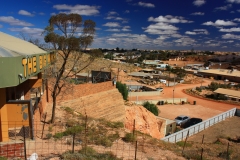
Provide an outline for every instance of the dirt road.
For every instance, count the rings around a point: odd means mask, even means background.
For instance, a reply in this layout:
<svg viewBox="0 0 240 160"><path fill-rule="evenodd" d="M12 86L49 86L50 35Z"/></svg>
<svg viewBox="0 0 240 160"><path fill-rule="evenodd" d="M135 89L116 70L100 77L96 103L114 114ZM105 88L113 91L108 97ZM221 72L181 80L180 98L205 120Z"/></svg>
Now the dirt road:
<svg viewBox="0 0 240 160"><path fill-rule="evenodd" d="M218 110L222 111L226 111L230 109L235 108L235 107L240 109L240 106L235 105L231 104L226 104L224 103L207 100L195 97L192 96L184 93L183 90L189 88L199 87L202 85L200 84L180 84L175 87L174 96L176 98L180 98L184 97L188 98L188 102L193 103L193 101L196 101L196 104L199 105L204 106L204 107ZM162 97L165 98L173 97L173 91L174 87L165 87L163 92ZM211 80L205 79L204 78L204 82L201 84L204 86L206 86L212 82Z"/></svg>
<svg viewBox="0 0 240 160"><path fill-rule="evenodd" d="M138 100L158 100L162 98L172 98L173 96L173 88L174 90L174 97L177 98L187 98L189 103L193 104L193 101L196 101L196 104L199 105L203 106L207 108L214 109L221 111L226 111L235 107L240 109L240 106L232 104L228 104L219 102L213 101L208 100L195 97L184 93L183 90L186 89L190 88L199 87L201 86L200 82L199 84L179 84L174 87L163 87L164 89L160 96L148 96L138 97ZM206 86L212 82L212 81L208 79L204 79L204 81L202 84L202 86ZM136 100L136 97L130 97L129 100Z"/></svg>

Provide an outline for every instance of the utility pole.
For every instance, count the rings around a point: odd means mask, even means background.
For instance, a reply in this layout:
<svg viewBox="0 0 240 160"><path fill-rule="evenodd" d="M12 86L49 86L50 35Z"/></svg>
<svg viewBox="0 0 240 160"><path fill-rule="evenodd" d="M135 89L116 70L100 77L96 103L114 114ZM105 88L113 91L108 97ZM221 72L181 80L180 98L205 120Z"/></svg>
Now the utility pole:
<svg viewBox="0 0 240 160"><path fill-rule="evenodd" d="M173 95L173 105L174 103L174 97L175 85L175 75L174 77L174 82Z"/></svg>

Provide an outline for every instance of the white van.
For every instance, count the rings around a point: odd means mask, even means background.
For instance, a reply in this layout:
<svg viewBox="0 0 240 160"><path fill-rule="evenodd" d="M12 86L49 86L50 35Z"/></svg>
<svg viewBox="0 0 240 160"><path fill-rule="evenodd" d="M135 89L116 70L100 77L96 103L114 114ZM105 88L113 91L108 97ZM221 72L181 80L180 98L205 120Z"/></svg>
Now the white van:
<svg viewBox="0 0 240 160"><path fill-rule="evenodd" d="M160 82L166 84L167 82L167 81L163 79L159 79Z"/></svg>

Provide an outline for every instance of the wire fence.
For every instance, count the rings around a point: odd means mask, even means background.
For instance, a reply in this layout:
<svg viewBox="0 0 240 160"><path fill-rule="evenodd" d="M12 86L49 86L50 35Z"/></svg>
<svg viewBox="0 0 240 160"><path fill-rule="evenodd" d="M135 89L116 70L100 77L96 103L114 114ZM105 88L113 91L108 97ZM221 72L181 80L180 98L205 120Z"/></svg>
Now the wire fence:
<svg viewBox="0 0 240 160"><path fill-rule="evenodd" d="M109 159L105 156L112 156L112 159L140 160L177 159L190 157L190 159L204 159L212 154L209 143L204 144L204 134L200 143L198 143L194 146L187 146L192 142L187 142L190 133L189 130L186 137L182 142L177 145L154 139L147 135L135 130L135 119L133 122L131 132L126 133L122 122L110 122L102 119L98 120L89 118L86 116L73 116L69 114L62 118L66 119L64 120L57 119L53 125L47 122L47 114L45 114L41 122L34 124L34 130L33 135L31 127L25 125L20 122L1 122L3 128L9 127L6 131L3 130L2 135L4 142L0 142L0 155L11 159L19 158L22 159L36 160L56 158L57 159L75 159L71 156L78 157L92 159ZM216 156L221 156L222 158L231 159L229 155L234 153L238 154L238 147L231 143L227 142L226 147L222 147L216 143L214 145L219 152ZM65 108L68 112L72 112L72 111ZM237 159L240 158L238 155Z"/></svg>
<svg viewBox="0 0 240 160"><path fill-rule="evenodd" d="M80 153L83 155L94 154L88 150L93 150L97 152L95 156L98 160L104 154L110 154L117 158L132 159L147 159L152 158L158 159L162 156L153 152L157 148L145 142L148 136L137 131L135 131L135 120L132 127L134 131L126 133L122 122L111 122L103 120L99 120L91 119L86 116L78 117L71 117L65 122L57 121L53 124L48 123L46 120L47 114L45 114L41 123L34 123L34 134L32 135L31 128L28 126L21 125L21 122L1 122L9 127L9 124L15 124L15 127L8 128L8 130L2 133L4 141L0 143L0 155L9 158L15 158L28 159L32 160L37 159L44 159L54 157L59 157L62 159L64 155L75 153Z"/></svg>

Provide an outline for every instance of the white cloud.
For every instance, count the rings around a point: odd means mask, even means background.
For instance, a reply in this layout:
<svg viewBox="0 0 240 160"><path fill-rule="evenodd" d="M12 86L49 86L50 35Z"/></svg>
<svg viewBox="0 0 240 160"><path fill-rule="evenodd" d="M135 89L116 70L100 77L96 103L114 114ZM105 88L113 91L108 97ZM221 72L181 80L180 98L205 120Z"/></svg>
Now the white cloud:
<svg viewBox="0 0 240 160"><path fill-rule="evenodd" d="M4 26L0 24L0 28L2 28Z"/></svg>
<svg viewBox="0 0 240 160"><path fill-rule="evenodd" d="M194 5L199 7L200 6L201 6L207 2L204 0L195 0L193 3Z"/></svg>
<svg viewBox="0 0 240 160"><path fill-rule="evenodd" d="M33 26L33 24L23 21L22 21L18 19L13 18L15 17L9 16L0 16L0 22L1 22L7 23L13 26Z"/></svg>
<svg viewBox="0 0 240 160"><path fill-rule="evenodd" d="M138 2L138 5L143 7L154 8L156 6L154 4L150 3Z"/></svg>
<svg viewBox="0 0 240 160"><path fill-rule="evenodd" d="M20 15L29 16L33 17L35 15L27 11L23 10L19 10L18 14Z"/></svg>
<svg viewBox="0 0 240 160"><path fill-rule="evenodd" d="M221 36L223 37L221 38L226 39L238 39L236 40L240 39L240 35L229 34L229 33Z"/></svg>
<svg viewBox="0 0 240 160"><path fill-rule="evenodd" d="M115 15L119 15L117 12L113 11L109 12L108 11L107 17L105 19L111 20L109 19L114 20L120 21L124 21L127 20L121 17Z"/></svg>
<svg viewBox="0 0 240 160"><path fill-rule="evenodd" d="M157 38L159 40L164 40L170 38L169 36L162 35Z"/></svg>
<svg viewBox="0 0 240 160"><path fill-rule="evenodd" d="M120 27L120 24L116 22L109 22L105 24L103 24L103 26L112 27Z"/></svg>
<svg viewBox="0 0 240 160"><path fill-rule="evenodd" d="M232 3L240 3L240 0L227 0L227 2Z"/></svg>
<svg viewBox="0 0 240 160"><path fill-rule="evenodd" d="M227 10L231 8L232 6L232 4L228 4L228 5L220 7L217 7L214 9L219 10Z"/></svg>
<svg viewBox="0 0 240 160"><path fill-rule="evenodd" d="M130 27L131 28L132 27L128 26L124 26L122 29L122 31L131 31Z"/></svg>
<svg viewBox="0 0 240 160"><path fill-rule="evenodd" d="M120 32L120 29L119 29L113 28L115 29L108 29L104 31L116 32Z"/></svg>
<svg viewBox="0 0 240 160"><path fill-rule="evenodd" d="M147 28L142 28L146 30L143 32L146 32L150 34L176 34L178 29L178 28L172 25L165 23L160 22L158 23L149 25Z"/></svg>
<svg viewBox="0 0 240 160"><path fill-rule="evenodd" d="M193 31L197 32L199 34L203 34L208 35L210 33L205 29L194 29Z"/></svg>
<svg viewBox="0 0 240 160"><path fill-rule="evenodd" d="M110 41L116 41L118 39L112 38L110 38L106 40Z"/></svg>
<svg viewBox="0 0 240 160"><path fill-rule="evenodd" d="M226 29L222 28L218 31L223 32L240 32L240 28L238 27L236 28L235 26L234 28Z"/></svg>
<svg viewBox="0 0 240 160"><path fill-rule="evenodd" d="M9 28L10 31L19 32L21 32L29 34L41 34L44 30L40 28L34 28L25 27L21 28Z"/></svg>
<svg viewBox="0 0 240 160"><path fill-rule="evenodd" d="M40 12L39 15L45 15L45 13L44 12Z"/></svg>
<svg viewBox="0 0 240 160"><path fill-rule="evenodd" d="M109 13L108 11L108 15L118 15L118 13L114 11L110 11Z"/></svg>
<svg viewBox="0 0 240 160"><path fill-rule="evenodd" d="M186 31L185 34L192 35L196 35L203 34L208 35L209 34L207 30L205 29L195 29L192 31Z"/></svg>
<svg viewBox="0 0 240 160"><path fill-rule="evenodd" d="M202 24L202 25L215 26L233 26L237 25L237 24L231 21L217 20L215 22L209 21Z"/></svg>
<svg viewBox="0 0 240 160"><path fill-rule="evenodd" d="M130 13L130 11L128 10L126 10L125 13Z"/></svg>
<svg viewBox="0 0 240 160"><path fill-rule="evenodd" d="M191 44L191 46L195 44L193 43L197 42L193 39L188 37L183 37L181 38L174 41L174 42L178 43L175 45L180 46L190 46Z"/></svg>
<svg viewBox="0 0 240 160"><path fill-rule="evenodd" d="M69 14L70 13L74 13L82 15L90 16L91 15L96 15L100 12L99 11L98 9L101 7L97 6L81 5L77 5L73 6L64 4L59 4L61 5L54 5L53 8L54 8L61 11L66 11L65 13Z"/></svg>
<svg viewBox="0 0 240 160"><path fill-rule="evenodd" d="M147 27L147 29L151 29L166 30L178 30L178 28L172 25L165 23L163 23L159 22L161 23L152 24Z"/></svg>
<svg viewBox="0 0 240 160"><path fill-rule="evenodd" d="M240 18L235 18L234 21L240 22Z"/></svg>
<svg viewBox="0 0 240 160"><path fill-rule="evenodd" d="M191 23L194 21L189 21L184 19L184 17L178 16L174 16L169 15L165 16L160 16L156 18L152 17L150 17L149 16L148 21L158 22L169 23Z"/></svg>
<svg viewBox="0 0 240 160"><path fill-rule="evenodd" d="M23 33L27 35L29 35L29 37L34 38L41 40L43 40L43 37L42 32L45 31L41 28L36 28L24 27L22 28L9 28L9 30L15 32L19 32Z"/></svg>
<svg viewBox="0 0 240 160"><path fill-rule="evenodd" d="M236 11L240 12L240 8L239 10Z"/></svg>
<svg viewBox="0 0 240 160"><path fill-rule="evenodd" d="M198 33L190 31L186 31L185 34L194 35L196 35Z"/></svg>
<svg viewBox="0 0 240 160"><path fill-rule="evenodd" d="M193 12L195 13L191 13L191 15L204 15L206 13L200 12Z"/></svg>

